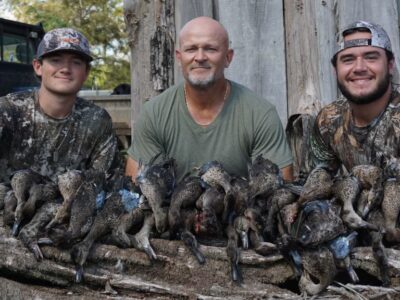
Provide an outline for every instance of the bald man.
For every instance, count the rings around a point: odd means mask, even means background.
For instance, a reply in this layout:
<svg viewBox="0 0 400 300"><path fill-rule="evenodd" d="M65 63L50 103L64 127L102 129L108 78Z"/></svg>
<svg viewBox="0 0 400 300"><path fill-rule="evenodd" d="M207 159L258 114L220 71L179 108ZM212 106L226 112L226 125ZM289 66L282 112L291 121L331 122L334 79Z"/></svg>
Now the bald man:
<svg viewBox="0 0 400 300"><path fill-rule="evenodd" d="M218 160L231 175L247 176L247 165L256 157L260 155L271 160L280 167L286 180L292 180L292 160L291 153L286 141L283 128L274 106L266 100L261 98L242 85L225 78L224 71L231 63L234 53L229 47L228 33L220 23L208 17L200 17L187 22L179 34L179 46L175 53L183 74L184 82L170 88L146 103L135 126L132 146L128 150L129 157L127 161L126 174L135 179L137 174L138 161L148 162L151 158L160 153L176 159L178 180L182 179L184 175L193 171L194 167L198 167L209 161Z"/></svg>

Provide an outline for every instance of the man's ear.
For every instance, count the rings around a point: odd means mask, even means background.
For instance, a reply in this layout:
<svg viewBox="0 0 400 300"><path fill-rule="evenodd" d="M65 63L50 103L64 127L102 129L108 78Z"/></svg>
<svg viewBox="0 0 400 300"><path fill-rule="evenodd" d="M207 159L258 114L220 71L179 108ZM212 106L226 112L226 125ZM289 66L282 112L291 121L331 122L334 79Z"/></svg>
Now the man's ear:
<svg viewBox="0 0 400 300"><path fill-rule="evenodd" d="M226 55L225 69L226 68L228 68L233 58L234 54L234 50L232 49L228 49Z"/></svg>
<svg viewBox="0 0 400 300"><path fill-rule="evenodd" d="M177 48L175 51L175 57L177 61L179 66L181 66L181 53Z"/></svg>
<svg viewBox="0 0 400 300"><path fill-rule="evenodd" d="M393 75L395 71L395 60L393 57L390 61L389 59L388 66L388 70L390 75Z"/></svg>
<svg viewBox="0 0 400 300"><path fill-rule="evenodd" d="M41 61L37 59L33 59L32 64L35 74L40 77L41 75L42 77L42 63Z"/></svg>

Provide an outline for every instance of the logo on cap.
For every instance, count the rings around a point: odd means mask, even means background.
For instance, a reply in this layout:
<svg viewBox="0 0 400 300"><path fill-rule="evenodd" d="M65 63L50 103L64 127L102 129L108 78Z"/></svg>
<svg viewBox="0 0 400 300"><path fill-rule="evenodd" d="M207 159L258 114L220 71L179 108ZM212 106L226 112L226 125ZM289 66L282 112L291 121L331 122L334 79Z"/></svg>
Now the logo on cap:
<svg viewBox="0 0 400 300"><path fill-rule="evenodd" d="M73 29L69 28L59 28L50 31L46 33L39 45L37 53L37 58L41 58L52 53L60 51L68 51L75 52L83 57L87 61L93 61L90 51L89 43L85 36L79 32Z"/></svg>

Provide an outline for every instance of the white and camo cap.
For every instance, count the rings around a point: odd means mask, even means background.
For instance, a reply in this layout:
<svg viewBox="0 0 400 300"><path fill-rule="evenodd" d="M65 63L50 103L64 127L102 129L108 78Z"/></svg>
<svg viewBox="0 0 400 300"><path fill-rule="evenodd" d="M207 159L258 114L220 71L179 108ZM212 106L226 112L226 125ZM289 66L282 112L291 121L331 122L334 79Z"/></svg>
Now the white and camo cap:
<svg viewBox="0 0 400 300"><path fill-rule="evenodd" d="M338 38L338 43L337 48L331 62L335 62L337 54L347 48L362 46L369 46L378 47L387 50L393 54L390 38L382 26L371 22L363 21L359 20L350 24L343 29L340 34ZM345 36L347 31L354 30L359 28L365 28L369 30L371 34L371 39L355 39L344 41Z"/></svg>
<svg viewBox="0 0 400 300"><path fill-rule="evenodd" d="M93 60L93 57L91 56L89 43L86 37L81 33L73 29L69 28L57 28L46 33L38 47L37 54L37 58L39 59L49 54L54 53L60 51L67 51L74 52L80 55L89 62Z"/></svg>

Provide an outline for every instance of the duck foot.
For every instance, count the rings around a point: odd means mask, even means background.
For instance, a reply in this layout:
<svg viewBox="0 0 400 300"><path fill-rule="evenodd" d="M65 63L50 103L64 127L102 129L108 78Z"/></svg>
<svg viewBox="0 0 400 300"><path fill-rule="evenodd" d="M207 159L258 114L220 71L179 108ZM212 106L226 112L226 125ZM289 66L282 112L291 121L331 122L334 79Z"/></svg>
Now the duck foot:
<svg viewBox="0 0 400 300"><path fill-rule="evenodd" d="M12 236L16 237L18 235L20 227L20 222L14 222L12 229Z"/></svg>
<svg viewBox="0 0 400 300"><path fill-rule="evenodd" d="M184 232L181 234L181 238L184 243L189 249L195 257L197 260L199 264L204 264L206 260L204 256L200 250L199 251L199 246L197 241L194 235L189 232Z"/></svg>
<svg viewBox="0 0 400 300"><path fill-rule="evenodd" d="M36 243L32 243L28 246L32 253L33 253L35 258L38 262L43 260L43 258L44 258L41 250L38 244Z"/></svg>
<svg viewBox="0 0 400 300"><path fill-rule="evenodd" d="M78 264L75 268L75 282L77 283L81 283L83 280L84 273L83 266L79 265Z"/></svg>
<svg viewBox="0 0 400 300"><path fill-rule="evenodd" d="M351 267L350 266L347 270L348 273L352 282L354 283L358 283L359 282L359 278L357 274L353 268Z"/></svg>
<svg viewBox="0 0 400 300"><path fill-rule="evenodd" d="M243 281L243 279L241 271L239 265L237 263L231 262L231 277L234 282L238 284L241 284Z"/></svg>
<svg viewBox="0 0 400 300"><path fill-rule="evenodd" d="M144 246L143 249L145 253L146 253L150 260L155 261L153 260L157 260L157 256L155 252L151 246L150 243L148 246Z"/></svg>

